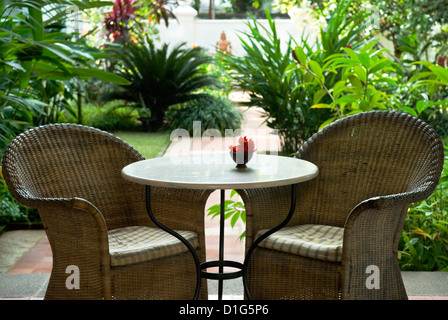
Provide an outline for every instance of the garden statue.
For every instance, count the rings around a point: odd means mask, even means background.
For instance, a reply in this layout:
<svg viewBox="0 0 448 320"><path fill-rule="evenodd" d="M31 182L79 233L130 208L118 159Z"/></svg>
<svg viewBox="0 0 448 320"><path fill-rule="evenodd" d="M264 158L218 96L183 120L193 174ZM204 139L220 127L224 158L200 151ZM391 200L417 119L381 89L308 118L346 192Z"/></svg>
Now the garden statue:
<svg viewBox="0 0 448 320"><path fill-rule="evenodd" d="M224 31L221 34L221 38L216 44L218 50L224 52L231 53L232 49L231 44L227 39L226 41L226 35Z"/></svg>

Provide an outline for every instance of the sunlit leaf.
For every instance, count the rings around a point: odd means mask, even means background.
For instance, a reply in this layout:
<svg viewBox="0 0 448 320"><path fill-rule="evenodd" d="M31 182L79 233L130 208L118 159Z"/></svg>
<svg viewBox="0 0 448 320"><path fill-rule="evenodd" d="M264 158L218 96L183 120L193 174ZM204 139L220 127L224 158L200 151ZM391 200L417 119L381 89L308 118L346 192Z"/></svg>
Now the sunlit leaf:
<svg viewBox="0 0 448 320"><path fill-rule="evenodd" d="M406 112L417 117L418 116L414 109L411 108L406 106L401 106L401 109Z"/></svg>
<svg viewBox="0 0 448 320"><path fill-rule="evenodd" d="M382 61L377 63L373 66L372 67L369 71L370 73L374 73L383 69L386 67L391 65L391 62L388 60L384 60Z"/></svg>
<svg viewBox="0 0 448 320"><path fill-rule="evenodd" d="M113 73L93 68L72 68L73 73L79 76L87 78L91 78L91 77L99 79L108 82L115 83L121 85L130 85L131 83L130 81L120 76Z"/></svg>
<svg viewBox="0 0 448 320"><path fill-rule="evenodd" d="M299 46L298 45L295 49L295 53L297 57L297 58L302 65L306 65L307 63L307 57L303 49Z"/></svg>
<svg viewBox="0 0 448 320"><path fill-rule="evenodd" d="M413 232L420 235L425 236L423 237L428 238L432 240L433 239L432 236L423 230L417 227L413 227L412 229L412 233Z"/></svg>
<svg viewBox="0 0 448 320"><path fill-rule="evenodd" d="M362 53L359 55L359 59L362 65L367 69L369 69L370 65L370 58L368 54L366 53Z"/></svg>
<svg viewBox="0 0 448 320"><path fill-rule="evenodd" d="M331 108L335 108L332 105L328 104L320 103L322 104L317 104L310 107L310 109L318 109Z"/></svg>

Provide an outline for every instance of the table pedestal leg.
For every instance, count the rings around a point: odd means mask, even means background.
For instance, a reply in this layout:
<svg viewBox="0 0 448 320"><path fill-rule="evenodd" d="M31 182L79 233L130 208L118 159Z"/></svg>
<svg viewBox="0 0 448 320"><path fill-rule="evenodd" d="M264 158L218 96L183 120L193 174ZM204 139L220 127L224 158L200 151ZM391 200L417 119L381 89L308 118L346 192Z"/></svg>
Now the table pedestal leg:
<svg viewBox="0 0 448 320"><path fill-rule="evenodd" d="M246 255L243 266L243 282L246 298L250 300L251 296L249 290L247 280L247 272L249 261L253 252L259 244L262 241L272 234L276 232L285 226L286 226L292 217L295 210L296 200L296 186L297 185L293 184L291 190L291 203L289 212L287 216L280 224L266 232L256 239L254 241L250 247Z"/></svg>
<svg viewBox="0 0 448 320"><path fill-rule="evenodd" d="M195 262L197 273L197 278L196 287L193 299L197 300L200 292L201 282L201 270L199 258L196 252L191 243L175 231L165 226L156 219L152 211L151 206L150 186L146 186L146 206L148 214L150 218L158 227L179 239L188 249L191 253Z"/></svg>
<svg viewBox="0 0 448 320"><path fill-rule="evenodd" d="M219 260L210 262L200 263L199 258L195 250L189 242L177 232L165 226L155 218L151 208L150 186L146 186L146 205L148 214L150 218L158 227L179 239L188 249L194 258L197 272L197 280L196 287L193 299L197 300L200 292L201 282L201 278L211 279L215 279L219 280L218 289L218 299L222 301L223 289L223 280L237 278L242 276L246 298L251 299L247 281L247 269L250 258L253 252L260 242L272 234L284 227L291 219L295 209L296 199L296 185L292 185L291 192L291 206L287 217L277 226L266 232L254 241L248 251L244 260L244 264L237 262L224 260L224 241L225 209L225 190L221 190L220 199L220 225L219 248ZM219 266L219 271L217 274L203 271L203 269ZM224 266L238 268L241 270L234 272L224 273Z"/></svg>
<svg viewBox="0 0 448 320"><path fill-rule="evenodd" d="M220 190L220 225L219 246L219 260L220 264L219 268L219 272L221 275L224 271L223 263L224 259L224 235L225 213L225 190L221 189L223 190ZM223 279L219 279L218 288L218 300L222 300L223 290Z"/></svg>
<svg viewBox="0 0 448 320"><path fill-rule="evenodd" d="M202 277L208 279L218 280L218 299L222 301L223 293L223 281L225 280L238 278L242 276L242 272L243 264L239 262L227 260L224 259L224 242L225 214L225 190L220 190L220 212L219 245L219 255L218 260L214 261L205 262L201 264L202 272ZM224 267L232 267L238 269L237 271L224 273ZM203 270L212 267L218 267L218 273L210 272Z"/></svg>

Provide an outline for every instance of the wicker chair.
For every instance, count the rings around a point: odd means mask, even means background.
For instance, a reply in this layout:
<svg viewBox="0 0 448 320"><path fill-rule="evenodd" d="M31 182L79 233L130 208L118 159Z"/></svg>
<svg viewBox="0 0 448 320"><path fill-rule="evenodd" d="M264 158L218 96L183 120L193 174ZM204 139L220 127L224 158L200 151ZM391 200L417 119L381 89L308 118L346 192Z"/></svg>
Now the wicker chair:
<svg viewBox="0 0 448 320"><path fill-rule="evenodd" d="M432 127L420 120L407 114L385 111L376 111L357 114L337 121L318 132L299 149L295 157L310 161L319 167L319 175L314 179L297 185L297 201L293 218L286 227L262 241L249 260L248 271L248 285L252 299L407 299L398 263L398 244L409 204L423 200L431 194L437 185L443 165L443 147L440 139ZM257 234L280 223L289 210L291 187L238 190L246 206L247 224L246 248L250 246Z"/></svg>
<svg viewBox="0 0 448 320"><path fill-rule="evenodd" d="M45 299L191 299L195 293L197 273L192 255L181 242L170 235L166 240L167 233L153 226L146 211L146 198L144 186L126 181L121 176L121 170L125 165L143 159L137 151L114 135L94 128L71 124L55 124L34 128L16 137L6 149L2 164L4 177L11 192L21 204L38 209L51 246L53 257L53 267ZM205 260L204 208L209 192L158 188L151 188L152 208L154 213L162 223L176 230L189 230L189 241L195 246L200 259ZM79 288L72 288L75 282L70 270L71 266L79 267ZM203 284L199 299L207 299L207 288ZM150 237L162 237L163 241L157 243ZM132 247L136 243L129 237L137 237L137 247ZM172 250L163 250L164 245L170 245ZM65 281L74 282L67 286Z"/></svg>

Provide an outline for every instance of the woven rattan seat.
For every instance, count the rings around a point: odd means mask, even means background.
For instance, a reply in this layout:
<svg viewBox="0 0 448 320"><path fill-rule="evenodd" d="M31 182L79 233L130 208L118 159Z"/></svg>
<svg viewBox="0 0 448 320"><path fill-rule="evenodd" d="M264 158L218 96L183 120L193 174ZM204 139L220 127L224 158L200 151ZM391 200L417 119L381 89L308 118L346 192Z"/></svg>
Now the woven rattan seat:
<svg viewBox="0 0 448 320"><path fill-rule="evenodd" d="M4 177L11 192L18 201L24 205L38 209L52 249L53 267L45 299L192 299L196 286L196 267L190 252L184 250L178 240L171 237L165 238L159 229L154 236L151 230L156 230L146 211L145 187L122 179L121 171L124 166L144 158L136 150L112 134L94 128L73 124L51 124L31 129L16 137L5 150L2 167ZM204 217L204 207L210 193L200 190L188 190L157 188L151 189L152 209L159 221L175 230L183 230L195 248L201 260L205 260ZM79 288L68 289L65 282L71 274L66 272L72 270L71 265L79 268ZM137 239L126 252L121 242L132 230L134 238L127 237L125 246L130 246L133 238ZM207 299L207 286L202 286L199 298ZM158 242L153 249L148 242ZM143 239L140 247L135 243ZM146 252L139 252L140 248Z"/></svg>
<svg viewBox="0 0 448 320"><path fill-rule="evenodd" d="M287 239L281 235L272 235L265 246L256 248L248 266L248 285L252 299L407 299L398 263L398 245L409 204L426 199L434 190L439 180L443 164L443 147L439 137L431 126L408 114L386 111L377 111L356 114L337 121L318 132L299 149L295 157L313 162L319 169L319 175L314 179L297 185L297 200L294 215L286 228L308 225L343 228L342 256L328 261L307 256L297 251L285 250L293 245L282 246L282 241L294 243L295 239ZM280 223L288 211L290 204L290 187L238 190L245 204L247 221L246 246L250 246L259 231L271 228Z"/></svg>
<svg viewBox="0 0 448 320"><path fill-rule="evenodd" d="M182 253L188 251L187 247L175 237L160 229L143 226L132 226L112 230L108 232L109 247L109 251L111 258L111 266L123 266L162 258ZM198 245L197 234L190 231L176 231L181 235L196 249Z"/></svg>
<svg viewBox="0 0 448 320"><path fill-rule="evenodd" d="M265 239L260 244L261 247L292 253L311 258L328 261L342 261L343 233L343 228L331 226L306 224L283 228ZM256 237L261 235L266 230L260 230Z"/></svg>

